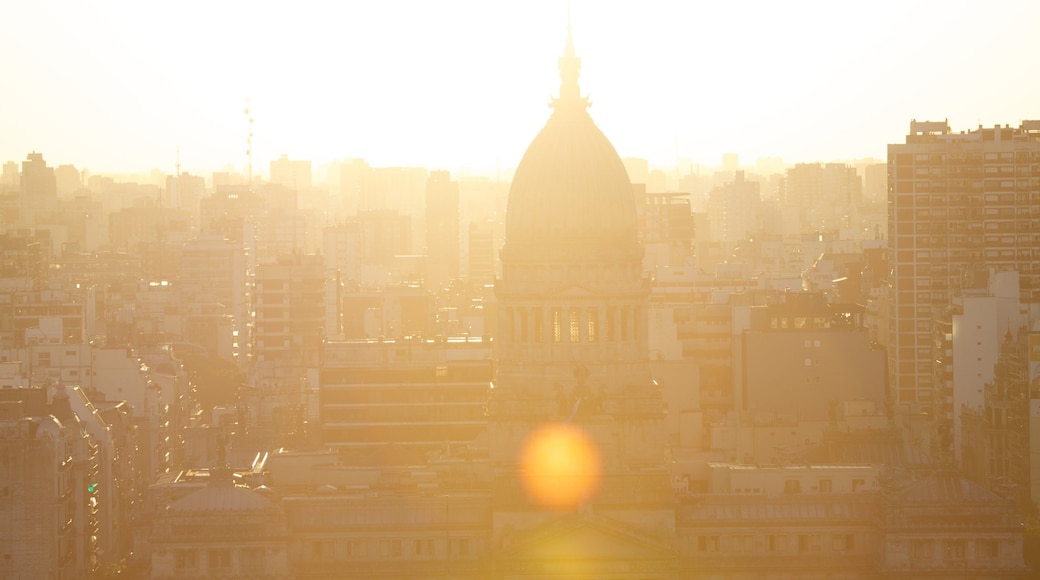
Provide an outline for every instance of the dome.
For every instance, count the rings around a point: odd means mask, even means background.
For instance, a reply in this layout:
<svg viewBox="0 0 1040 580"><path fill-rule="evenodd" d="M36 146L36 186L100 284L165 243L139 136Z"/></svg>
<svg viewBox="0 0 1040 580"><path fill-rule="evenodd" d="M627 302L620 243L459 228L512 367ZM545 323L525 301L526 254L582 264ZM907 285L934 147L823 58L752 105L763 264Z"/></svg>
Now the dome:
<svg viewBox="0 0 1040 580"><path fill-rule="evenodd" d="M559 98L553 101L553 114L529 146L516 170L509 193L506 217L506 246L548 245L587 242L629 245L637 242L636 208L633 190L626 170L614 147L587 113L588 101L580 96L577 80L581 60L575 57L569 34L565 54L559 61L562 82Z"/></svg>

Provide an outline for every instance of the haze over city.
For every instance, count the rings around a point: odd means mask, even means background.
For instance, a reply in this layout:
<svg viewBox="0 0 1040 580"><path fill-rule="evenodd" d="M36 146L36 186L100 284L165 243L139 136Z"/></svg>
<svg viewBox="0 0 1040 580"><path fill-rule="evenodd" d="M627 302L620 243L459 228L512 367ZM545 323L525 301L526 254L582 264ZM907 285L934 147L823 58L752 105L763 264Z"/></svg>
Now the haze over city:
<svg viewBox="0 0 1040 580"><path fill-rule="evenodd" d="M359 3L187 2L151 4L115 0L94 3L18 2L6 7L0 53L7 55L4 104L0 111L0 159L21 159L27 150L45 151L49 159L98 172L172 171L179 148L182 168L199 172L245 164L245 99L251 98L258 166L282 153L320 163L358 156L377 166L416 165L484 173L515 166L558 83L552 67L569 8L566 2L383 2ZM583 58L582 87L593 103L592 113L623 156L643 157L658 165L674 165L676 158L717 165L722 153L738 153L747 164L760 157L780 157L787 163L884 157L883 144L912 118L945 120L962 129L1026 119L1040 97L1040 79L1021 72L1035 68L1040 40L1031 26L1040 18L1040 6L1030 1L973 2L603 3L577 0L569 4L575 39Z"/></svg>
<svg viewBox="0 0 1040 580"><path fill-rule="evenodd" d="M610 3L570 2L341 3L21 4L4 8L0 53L7 55L0 130L0 579L541 580L731 580L1026 579L1040 572L1040 96L1033 64L1039 9L1030 4Z"/></svg>

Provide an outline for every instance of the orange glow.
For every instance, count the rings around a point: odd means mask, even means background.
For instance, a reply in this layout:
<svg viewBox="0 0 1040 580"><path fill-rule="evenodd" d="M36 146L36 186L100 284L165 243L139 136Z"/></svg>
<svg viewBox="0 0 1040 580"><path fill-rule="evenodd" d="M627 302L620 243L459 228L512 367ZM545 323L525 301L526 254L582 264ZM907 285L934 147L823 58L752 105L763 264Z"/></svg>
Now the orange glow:
<svg viewBox="0 0 1040 580"><path fill-rule="evenodd" d="M528 437L521 452L520 465L524 485L531 500L542 507L557 510L573 509L590 499L598 489L601 468L599 454L595 445L580 429L569 425L554 424L541 427Z"/></svg>

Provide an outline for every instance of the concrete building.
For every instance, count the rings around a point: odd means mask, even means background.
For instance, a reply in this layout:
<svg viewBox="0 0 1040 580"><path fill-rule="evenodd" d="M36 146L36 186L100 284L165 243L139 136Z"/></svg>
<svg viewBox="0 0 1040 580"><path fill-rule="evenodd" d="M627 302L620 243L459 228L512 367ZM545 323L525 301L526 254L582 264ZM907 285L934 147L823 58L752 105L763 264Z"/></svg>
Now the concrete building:
<svg viewBox="0 0 1040 580"><path fill-rule="evenodd" d="M460 273L459 183L451 180L448 171L432 171L427 179L425 197L426 262L427 272L425 284L433 292L447 287L449 282L458 278Z"/></svg>
<svg viewBox="0 0 1040 580"><path fill-rule="evenodd" d="M744 171L736 171L732 182L712 189L708 196L708 216L711 240L732 243L741 242L752 237L757 230L756 215L761 204L760 182L746 181Z"/></svg>
<svg viewBox="0 0 1040 580"><path fill-rule="evenodd" d="M345 462L363 464L393 464L403 461L408 465L424 463L426 454L435 451L448 453L476 439L486 428L485 408L489 384L492 379L492 344L477 337L448 338L440 339L418 339L349 341L327 343L323 351L323 366L320 372L320 427L322 444L338 449Z"/></svg>
<svg viewBox="0 0 1040 580"><path fill-rule="evenodd" d="M988 268L1018 271L1022 304L1040 303L1040 263L1036 258L1040 249L1040 160L1040 121L1024 121L1017 129L1006 125L953 134L947 122L912 122L904 143L888 145L889 199L888 223L890 268L887 339L889 379L892 400L902 415L929 413L946 395L937 392L933 365L934 321L943 319L943 312L962 290L966 273L983 264Z"/></svg>
<svg viewBox="0 0 1040 580"><path fill-rule="evenodd" d="M844 164L834 163L812 163L810 164L798 164L788 169L783 190L783 200L786 206L797 211L802 225L801 232L813 232L834 230L849 224L863 198L863 183L855 168Z"/></svg>
<svg viewBox="0 0 1040 580"><path fill-rule="evenodd" d="M32 225L52 211L57 207L57 195L55 171L53 167L48 166L41 153L32 152L28 154L27 159L22 162L20 185L21 205L20 223L24 225Z"/></svg>
<svg viewBox="0 0 1040 580"><path fill-rule="evenodd" d="M469 223L468 240L468 261L467 278L471 283L484 285L493 283L496 273L496 245L494 224L488 221L478 222Z"/></svg>
<svg viewBox="0 0 1040 580"><path fill-rule="evenodd" d="M826 421L834 414L833 405L850 400L869 400L882 407L886 396L884 366L885 352L870 343L868 330L863 324L862 307L826 303L821 295L791 293L786 296L786 303L750 307L750 327L743 331L739 350L743 367L739 408L753 415L773 415L805 420Z"/></svg>
<svg viewBox="0 0 1040 580"><path fill-rule="evenodd" d="M311 160L290 160L287 155L283 154L276 160L270 161L270 182L288 188L297 192L307 192L312 186L312 179Z"/></svg>
<svg viewBox="0 0 1040 580"><path fill-rule="evenodd" d="M256 318L253 353L257 364L271 363L294 367L317 367L325 326L325 276L321 255L282 255L277 261L261 264L256 275L253 305Z"/></svg>
<svg viewBox="0 0 1040 580"><path fill-rule="evenodd" d="M249 353L253 323L251 306L254 271L249 267L250 259L246 244L223 236L207 235L198 237L183 245L181 256L180 276L177 282L180 290L185 337L188 341L204 346L215 356L234 357ZM225 349L227 345L233 346L229 352Z"/></svg>

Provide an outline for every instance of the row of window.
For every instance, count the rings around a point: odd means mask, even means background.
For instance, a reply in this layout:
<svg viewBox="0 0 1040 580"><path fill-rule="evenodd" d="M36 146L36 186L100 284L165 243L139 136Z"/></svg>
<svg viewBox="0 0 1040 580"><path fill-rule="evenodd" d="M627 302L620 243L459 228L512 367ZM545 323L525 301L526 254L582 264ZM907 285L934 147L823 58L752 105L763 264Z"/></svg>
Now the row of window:
<svg viewBox="0 0 1040 580"><path fill-rule="evenodd" d="M921 561L935 561L940 559L958 561L967 559L969 542L965 540L951 540L939 541L927 539L910 540L910 556L912 560ZM999 541L978 539L971 542L974 552L974 559L996 559L999 555Z"/></svg>
<svg viewBox="0 0 1040 580"><path fill-rule="evenodd" d="M469 538L424 538L422 539L378 539L322 540L310 541L307 554L312 561L342 561L363 558L422 559L443 557L443 556L464 558L475 555Z"/></svg>
<svg viewBox="0 0 1040 580"><path fill-rule="evenodd" d="M625 341L632 339L640 311L639 307L609 307L605 309L605 316L600 317L600 309L593 307L584 309L578 308L563 309L521 308L504 310L507 326L506 332L517 342L543 342L550 340L554 343L569 342L573 343L584 342L594 343L603 340L609 342L617 340Z"/></svg>
<svg viewBox="0 0 1040 580"><path fill-rule="evenodd" d="M856 534L831 534L829 547L823 534L770 534L764 535L741 534L737 535L697 535L697 551L707 553L780 553L784 552L804 554L822 552L826 549L836 553L847 553L856 551Z"/></svg>

